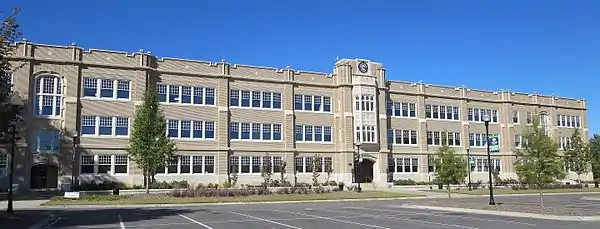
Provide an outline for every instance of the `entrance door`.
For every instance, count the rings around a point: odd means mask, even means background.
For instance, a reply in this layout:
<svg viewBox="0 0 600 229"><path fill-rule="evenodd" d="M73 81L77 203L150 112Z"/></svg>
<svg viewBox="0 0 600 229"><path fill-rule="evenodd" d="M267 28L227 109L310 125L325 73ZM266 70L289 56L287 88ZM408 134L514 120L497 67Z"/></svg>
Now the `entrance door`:
<svg viewBox="0 0 600 229"><path fill-rule="evenodd" d="M372 182L373 178L373 174L374 161L367 159L363 159L363 161L361 162L356 161L354 170L356 178L356 181L362 183L368 183Z"/></svg>
<svg viewBox="0 0 600 229"><path fill-rule="evenodd" d="M31 175L30 180L31 184L31 189L53 189L58 187L58 169L56 166L44 164L39 164L41 165L36 165L31 168Z"/></svg>

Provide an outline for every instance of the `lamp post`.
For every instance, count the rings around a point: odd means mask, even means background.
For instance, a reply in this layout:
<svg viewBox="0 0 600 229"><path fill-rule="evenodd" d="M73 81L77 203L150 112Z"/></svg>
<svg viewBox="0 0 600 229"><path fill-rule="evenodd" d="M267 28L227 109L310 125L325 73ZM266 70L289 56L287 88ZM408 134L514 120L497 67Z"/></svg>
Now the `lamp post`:
<svg viewBox="0 0 600 229"><path fill-rule="evenodd" d="M14 213L13 205L14 199L13 185L14 187L14 176L15 160L16 138L17 132L16 128L17 122L18 117L15 111L15 116L10 123L11 140L10 163L9 178L8 197L8 201L6 213L10 214ZM10 103L16 111L19 107L23 105L22 100L18 94L15 93L11 96Z"/></svg>
<svg viewBox="0 0 600 229"><path fill-rule="evenodd" d="M75 189L75 174L76 158L77 150L79 143L79 133L75 129L72 133L72 159L71 178L71 191L74 191Z"/></svg>
<svg viewBox="0 0 600 229"><path fill-rule="evenodd" d="M357 157L358 161L354 163L358 163L356 167L355 165L357 176L356 174L355 178L357 182L357 192L362 192L360 176L361 172L361 166L362 158L360 154L360 148L361 142L356 142L355 145L357 149Z"/></svg>
<svg viewBox="0 0 600 229"><path fill-rule="evenodd" d="M493 194L492 173L492 166L490 150L489 126L490 118L489 114L485 113L483 116L483 120L485 125L486 135L487 156L488 160L488 169L489 189L489 205L495 205L494 197Z"/></svg>

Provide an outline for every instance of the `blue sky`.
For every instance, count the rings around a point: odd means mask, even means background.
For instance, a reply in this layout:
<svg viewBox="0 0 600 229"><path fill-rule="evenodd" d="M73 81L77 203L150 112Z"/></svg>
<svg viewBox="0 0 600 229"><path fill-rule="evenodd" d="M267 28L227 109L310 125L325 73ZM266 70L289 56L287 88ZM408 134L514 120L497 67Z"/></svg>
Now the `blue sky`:
<svg viewBox="0 0 600 229"><path fill-rule="evenodd" d="M280 67L291 66L296 69L331 72L336 58L363 58L384 63L390 80L422 81L433 84L453 85L492 90L508 89L521 92L534 92L586 99L588 104L588 121L591 134L600 131L598 96L594 94L600 70L600 1L531 0L527 1L508 0L484 1L471 0L369 1L308 0L234 1L225 0L213 1L143 1L128 0L80 1L2 0L0 7L1 14L6 15L14 6L23 9L18 18L25 36L35 43L61 44L68 45L75 42L82 47L121 50L132 52L141 49L152 51L154 55L216 61L223 59L233 63Z"/></svg>

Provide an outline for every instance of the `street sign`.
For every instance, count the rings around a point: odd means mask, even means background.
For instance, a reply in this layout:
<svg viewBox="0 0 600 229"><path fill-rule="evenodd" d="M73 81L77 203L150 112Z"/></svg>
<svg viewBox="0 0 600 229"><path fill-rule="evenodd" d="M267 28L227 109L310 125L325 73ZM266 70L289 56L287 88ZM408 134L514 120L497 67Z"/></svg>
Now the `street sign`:
<svg viewBox="0 0 600 229"><path fill-rule="evenodd" d="M490 148L490 152L495 153L500 152L499 138L498 135L490 135L489 137L489 141L488 143Z"/></svg>

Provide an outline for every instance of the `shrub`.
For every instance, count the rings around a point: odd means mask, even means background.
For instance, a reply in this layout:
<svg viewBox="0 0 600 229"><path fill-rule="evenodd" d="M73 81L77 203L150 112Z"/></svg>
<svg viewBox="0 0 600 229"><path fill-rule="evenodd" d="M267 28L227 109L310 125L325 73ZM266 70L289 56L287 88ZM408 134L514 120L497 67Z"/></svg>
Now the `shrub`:
<svg viewBox="0 0 600 229"><path fill-rule="evenodd" d="M228 197L241 196L264 195L269 195L273 192L265 188L241 188L237 189L231 188L197 188L196 189L174 190L169 194L173 197Z"/></svg>

